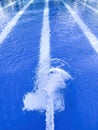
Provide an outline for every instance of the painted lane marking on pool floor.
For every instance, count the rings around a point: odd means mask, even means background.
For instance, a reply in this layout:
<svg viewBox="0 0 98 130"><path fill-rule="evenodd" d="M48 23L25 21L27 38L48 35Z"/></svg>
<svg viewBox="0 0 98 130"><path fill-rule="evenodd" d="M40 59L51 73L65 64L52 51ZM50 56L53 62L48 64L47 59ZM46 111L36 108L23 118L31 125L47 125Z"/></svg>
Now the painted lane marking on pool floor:
<svg viewBox="0 0 98 130"><path fill-rule="evenodd" d="M25 11L29 6L32 2L33 4L33 0L29 1L27 5L24 6L22 10L21 10L13 17L11 21L9 21L9 22L6 26L2 31L0 34L0 44L1 44L12 30L13 28L17 23L19 19Z"/></svg>
<svg viewBox="0 0 98 130"><path fill-rule="evenodd" d="M3 9L6 9L11 6L18 2L19 1L15 1L3 7Z"/></svg>
<svg viewBox="0 0 98 130"><path fill-rule="evenodd" d="M70 13L76 22L79 26L80 28L83 32L89 41L94 50L98 53L98 40L95 35L94 35L90 29L89 27L88 29L88 27L82 20L74 10L66 3L62 0L62 1L64 5Z"/></svg>

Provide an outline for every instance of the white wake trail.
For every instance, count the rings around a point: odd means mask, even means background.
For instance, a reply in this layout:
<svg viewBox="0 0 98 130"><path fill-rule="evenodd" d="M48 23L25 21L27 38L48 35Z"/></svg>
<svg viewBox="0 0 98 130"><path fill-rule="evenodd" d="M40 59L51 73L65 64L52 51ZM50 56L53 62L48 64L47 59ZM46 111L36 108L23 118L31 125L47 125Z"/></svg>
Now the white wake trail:
<svg viewBox="0 0 98 130"><path fill-rule="evenodd" d="M64 110L64 100L62 95L60 91L58 90L63 89L67 86L66 85L65 81L71 78L71 76L65 71L59 67L52 67L51 64L50 48L50 34L49 17L49 7L48 7L49 2L50 1L46 0L44 11L43 20L43 24L41 36L40 49L39 62L38 66L37 75L36 85L33 91L31 92L26 94L24 100L23 98L24 106L23 110L32 110L44 111L46 115L46 130L53 130L55 129L54 120L54 115L56 111L59 111Z"/></svg>

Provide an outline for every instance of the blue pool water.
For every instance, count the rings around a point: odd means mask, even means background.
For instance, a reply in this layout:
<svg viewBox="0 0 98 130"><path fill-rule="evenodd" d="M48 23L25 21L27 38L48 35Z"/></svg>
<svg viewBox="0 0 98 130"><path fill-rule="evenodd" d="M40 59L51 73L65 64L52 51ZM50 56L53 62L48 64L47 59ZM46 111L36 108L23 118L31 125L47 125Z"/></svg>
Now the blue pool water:
<svg viewBox="0 0 98 130"><path fill-rule="evenodd" d="M55 126L55 130L98 130L98 68L98 55L89 42L85 35L61 1L57 1L49 0L49 13L50 35L50 54L52 58L56 58L64 61L64 66L61 67L68 72L72 76L72 80L67 81L67 88L63 90L65 105L65 110L61 112L55 113L55 120L54 118ZM41 34L43 23L43 15L45 3L45 0L34 0L34 3L31 4L23 14L14 27L0 46L0 130L45 130L45 114L37 111L23 111L23 99L25 94L31 91L35 87L36 73L39 59L40 47L40 42ZM69 1L65 0L78 14L79 16L84 22L92 31L95 35L98 39L98 14L96 14L91 10L74 0ZM3 3L0 8L4 9L3 13L7 16L0 20L3 26L0 25L0 33L5 28L7 24L28 2L27 0L20 0L14 5L9 7L5 10L3 6L7 5ZM89 3L93 8L93 3Z"/></svg>

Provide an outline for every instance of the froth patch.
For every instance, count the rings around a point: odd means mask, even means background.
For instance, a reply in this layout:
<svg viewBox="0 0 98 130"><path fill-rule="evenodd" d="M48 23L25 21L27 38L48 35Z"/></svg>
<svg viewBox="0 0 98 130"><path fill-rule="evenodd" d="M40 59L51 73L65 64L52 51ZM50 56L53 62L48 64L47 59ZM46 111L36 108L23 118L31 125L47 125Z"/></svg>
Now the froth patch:
<svg viewBox="0 0 98 130"><path fill-rule="evenodd" d="M35 92L27 93L24 98L23 100L24 106L23 110L28 110L26 111L33 110L31 111L36 110L45 110L45 106L47 97L45 92L42 91L42 92L38 90Z"/></svg>
<svg viewBox="0 0 98 130"><path fill-rule="evenodd" d="M37 90L36 88L35 92L31 92L26 94L23 100L24 106L23 110L28 110L26 111L32 110L32 111L34 110L45 111L47 106L47 102L49 98L53 101L54 111L60 111L64 110L64 101L63 96L60 91L60 89L62 89L66 87L66 82L64 82L72 77L67 73L67 72L62 69L58 68L51 68L48 73L48 81L46 81L47 84L45 86L41 87L37 86ZM41 80L41 79L37 81L39 81L38 85L40 85L40 80L42 84L44 84L43 82L45 82L45 78L44 81L42 82Z"/></svg>

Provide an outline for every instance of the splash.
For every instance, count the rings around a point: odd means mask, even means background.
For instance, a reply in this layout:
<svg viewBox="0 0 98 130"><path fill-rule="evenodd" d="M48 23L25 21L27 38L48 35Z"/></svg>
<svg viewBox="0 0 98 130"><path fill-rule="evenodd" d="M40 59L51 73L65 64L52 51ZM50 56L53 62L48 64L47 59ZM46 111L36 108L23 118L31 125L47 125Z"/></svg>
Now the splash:
<svg viewBox="0 0 98 130"><path fill-rule="evenodd" d="M63 96L60 90L66 88L66 84L65 80L66 81L72 77L67 73L67 72L62 69L57 67L58 68L50 68L50 69L47 74L47 77L43 79L43 71L42 74L42 79L40 76L40 80L38 77L36 84L37 82L36 88L31 92L26 94L24 100L23 99L24 105L23 111L24 110L31 111L29 110L35 111L33 110L43 112L47 113L46 114L46 130L54 130L54 114L55 112L64 110L65 107L64 102Z"/></svg>
<svg viewBox="0 0 98 130"><path fill-rule="evenodd" d="M42 79L36 79L38 80L37 83L36 88L31 92L25 95L24 102L24 106L23 110L25 110L25 109L29 111L29 110L33 110L46 111L48 103L48 99L50 102L50 98L53 101L54 111L59 111L64 110L64 106L63 97L61 93L60 94L60 90L66 88L66 83L64 82L71 78L71 76L65 71L59 68L51 68L48 72L48 76L47 74L48 79L45 78L44 81L42 76ZM44 85L42 88L43 83Z"/></svg>

